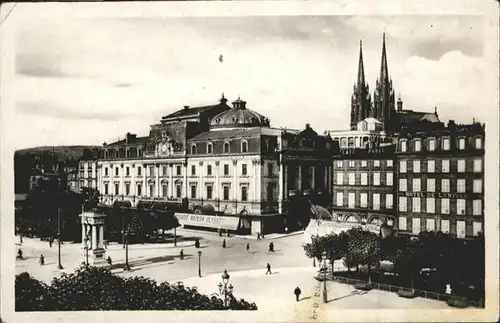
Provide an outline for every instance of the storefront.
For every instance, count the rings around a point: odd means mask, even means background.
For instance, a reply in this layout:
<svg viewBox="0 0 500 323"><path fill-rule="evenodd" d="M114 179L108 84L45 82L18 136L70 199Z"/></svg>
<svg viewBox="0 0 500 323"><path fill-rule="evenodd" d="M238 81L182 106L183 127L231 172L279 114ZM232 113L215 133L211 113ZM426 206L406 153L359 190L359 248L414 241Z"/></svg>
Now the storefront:
<svg viewBox="0 0 500 323"><path fill-rule="evenodd" d="M247 223L238 216L220 216L200 214L179 213L175 213L175 217L178 219L179 223L182 227L195 229L199 229L227 233L225 232L236 234L236 233L240 234L248 228L248 231L251 224Z"/></svg>

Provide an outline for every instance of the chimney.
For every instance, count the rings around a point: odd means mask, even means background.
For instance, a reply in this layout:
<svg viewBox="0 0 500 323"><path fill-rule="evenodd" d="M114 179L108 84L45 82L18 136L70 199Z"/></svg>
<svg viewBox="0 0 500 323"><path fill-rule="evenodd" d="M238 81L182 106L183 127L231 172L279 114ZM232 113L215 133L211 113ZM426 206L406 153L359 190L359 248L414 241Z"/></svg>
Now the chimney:
<svg viewBox="0 0 500 323"><path fill-rule="evenodd" d="M397 109L398 111L402 111L403 107L403 102L401 98L401 97L400 93L398 96L397 105Z"/></svg>
<svg viewBox="0 0 500 323"><path fill-rule="evenodd" d="M306 123L306 127L305 125L306 129L310 129L310 124L308 123Z"/></svg>
<svg viewBox="0 0 500 323"><path fill-rule="evenodd" d="M189 106L188 105L184 105L184 110L190 109L189 108Z"/></svg>
<svg viewBox="0 0 500 323"><path fill-rule="evenodd" d="M125 137L126 143L127 144L128 144L132 142L136 137L136 134L132 134L129 132L126 133L126 139Z"/></svg>
<svg viewBox="0 0 500 323"><path fill-rule="evenodd" d="M455 121L450 119L448 123L448 128L454 128L455 126Z"/></svg>

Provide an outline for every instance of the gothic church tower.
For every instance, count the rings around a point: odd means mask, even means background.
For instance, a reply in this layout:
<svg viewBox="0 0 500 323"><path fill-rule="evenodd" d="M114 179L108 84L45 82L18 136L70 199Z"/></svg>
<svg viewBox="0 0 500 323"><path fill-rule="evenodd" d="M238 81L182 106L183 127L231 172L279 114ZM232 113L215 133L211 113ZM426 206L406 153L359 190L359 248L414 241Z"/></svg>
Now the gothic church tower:
<svg viewBox="0 0 500 323"><path fill-rule="evenodd" d="M382 57L380 75L376 82L376 87L374 93L374 105L372 110L370 116L378 120L384 124L384 129L386 133L392 133L394 130L394 123L396 115L395 106L395 97L392 83L392 79L390 79L388 71L385 38L385 32L383 38Z"/></svg>
<svg viewBox="0 0 500 323"><path fill-rule="evenodd" d="M350 128L351 130L355 130L357 127L357 123L368 117L372 108L371 97L368 84L366 84L365 80L363 60L362 47L362 42L360 41L359 63L358 68L358 74L357 81L353 87L353 93L351 99L351 105Z"/></svg>

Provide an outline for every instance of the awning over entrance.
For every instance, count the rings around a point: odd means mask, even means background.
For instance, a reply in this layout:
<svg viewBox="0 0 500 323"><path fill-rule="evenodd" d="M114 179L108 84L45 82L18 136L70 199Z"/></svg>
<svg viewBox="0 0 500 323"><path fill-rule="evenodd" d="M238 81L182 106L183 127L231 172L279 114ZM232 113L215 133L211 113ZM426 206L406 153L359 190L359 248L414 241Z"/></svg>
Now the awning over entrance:
<svg viewBox="0 0 500 323"><path fill-rule="evenodd" d="M239 217L223 216L208 215L196 214L180 213L176 213L175 215L181 225L185 225L192 226L212 228L218 229L237 230L239 225L240 219Z"/></svg>

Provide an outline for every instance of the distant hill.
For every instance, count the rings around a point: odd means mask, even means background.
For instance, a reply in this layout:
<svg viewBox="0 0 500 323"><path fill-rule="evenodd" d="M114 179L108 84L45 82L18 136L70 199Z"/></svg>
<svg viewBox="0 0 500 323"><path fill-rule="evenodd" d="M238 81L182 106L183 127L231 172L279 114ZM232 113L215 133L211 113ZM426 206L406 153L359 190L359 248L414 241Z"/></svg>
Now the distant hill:
<svg viewBox="0 0 500 323"><path fill-rule="evenodd" d="M81 158L83 154L85 149L91 150L100 146L74 145L76 146L46 146L30 148L22 149L16 151L16 155L20 156L27 155L32 154L30 155L35 155L43 153L54 153L57 157L59 161L65 161L71 159L75 159L77 160Z"/></svg>

